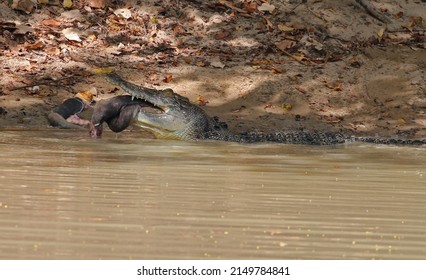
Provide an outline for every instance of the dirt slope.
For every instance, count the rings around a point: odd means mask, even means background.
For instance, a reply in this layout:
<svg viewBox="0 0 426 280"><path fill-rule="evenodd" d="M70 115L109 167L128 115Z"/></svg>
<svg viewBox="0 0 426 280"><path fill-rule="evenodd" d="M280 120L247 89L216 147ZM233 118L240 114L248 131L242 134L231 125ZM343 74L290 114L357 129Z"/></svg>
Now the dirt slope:
<svg viewBox="0 0 426 280"><path fill-rule="evenodd" d="M371 16L354 1L309 1L305 4L300 1L152 1L129 1L123 6L108 5L102 9L95 9L93 1L74 1L74 7L66 10L60 6L44 5L28 14L12 9L3 1L0 5L0 128L47 128L46 113L56 105L79 91L96 87L100 99L122 94L100 76L91 74L92 68L112 66L128 80L157 88L171 88L203 107L209 113L229 123L231 130L242 131L255 129L264 131L300 128L341 131L356 135L404 136L410 138L426 138L426 61L425 24L426 4L422 1L370 1L374 7L393 21L389 24L385 24Z"/></svg>

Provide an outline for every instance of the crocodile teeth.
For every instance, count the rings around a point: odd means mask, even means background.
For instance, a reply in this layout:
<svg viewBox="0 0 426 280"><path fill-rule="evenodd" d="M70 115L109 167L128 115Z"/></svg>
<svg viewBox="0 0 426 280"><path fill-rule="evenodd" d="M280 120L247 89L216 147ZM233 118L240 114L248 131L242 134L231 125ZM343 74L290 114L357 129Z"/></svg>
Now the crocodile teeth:
<svg viewBox="0 0 426 280"><path fill-rule="evenodd" d="M135 97L136 96L132 95L131 101L133 101Z"/></svg>

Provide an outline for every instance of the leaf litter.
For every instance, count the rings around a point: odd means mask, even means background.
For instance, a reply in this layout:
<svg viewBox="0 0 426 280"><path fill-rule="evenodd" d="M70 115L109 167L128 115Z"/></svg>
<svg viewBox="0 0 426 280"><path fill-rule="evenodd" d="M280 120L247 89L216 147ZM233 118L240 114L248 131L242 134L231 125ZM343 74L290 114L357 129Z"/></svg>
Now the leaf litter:
<svg viewBox="0 0 426 280"><path fill-rule="evenodd" d="M329 91L329 103L345 96L346 92L355 90L356 83L342 82L342 71L352 72L356 69L362 70L368 63L363 56L366 49L373 48L407 47L414 51L425 52L425 25L424 13L413 4L395 5L388 1L384 4L374 4L374 8L393 21L385 26L378 20L365 14L362 9L356 10L352 7L335 6L332 1L315 1L309 5L303 2L263 0L173 1L146 1L143 8L129 1L126 5L112 5L107 1L100 0L78 1L59 1L59 5L51 5L49 1L38 1L37 10L32 1L14 1L12 5L2 4L1 9L9 13L0 20L0 48L4 54L0 57L5 75L1 80L3 93L24 86L20 81L33 80L32 85L42 84L57 87L62 83L68 94L74 84L91 81L89 69L94 66L109 66L138 71L152 86L179 82L178 74L167 71L171 67L192 67L204 69L206 74L212 71L233 71L234 67L250 66L254 74L264 70L273 79L280 77L292 84L284 94L301 94L307 98L314 91L322 88ZM306 84L309 78L321 77L333 63L341 63L347 70L336 70L335 75L330 77L325 87L313 87ZM270 106L282 110L282 104L291 104L291 113L299 114L300 106L293 102L278 99L272 102L265 101L263 106ZM311 96L309 112L317 109L324 110L325 98L320 102ZM197 102L201 105L213 104L212 98L203 94ZM57 78L45 81L41 78L54 71L51 76L70 77L66 79ZM421 123L422 114L417 113L414 122ZM315 74L309 75L303 69L307 67ZM293 71L301 71L301 77L293 75ZM241 75L242 83L250 74ZM395 121L397 125L403 126L408 124ZM415 78L417 84L421 84L421 78ZM255 102L262 102L262 98L258 97ZM52 89L52 96L58 94Z"/></svg>

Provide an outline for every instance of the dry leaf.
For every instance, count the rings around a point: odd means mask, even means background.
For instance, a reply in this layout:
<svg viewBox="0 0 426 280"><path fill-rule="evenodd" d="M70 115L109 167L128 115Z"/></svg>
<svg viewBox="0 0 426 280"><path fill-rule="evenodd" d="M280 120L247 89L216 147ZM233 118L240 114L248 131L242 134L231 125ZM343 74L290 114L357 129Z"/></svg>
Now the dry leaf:
<svg viewBox="0 0 426 280"><path fill-rule="evenodd" d="M106 4L105 2L107 1L103 0L89 0L88 3L89 7L97 9L101 9L105 8Z"/></svg>
<svg viewBox="0 0 426 280"><path fill-rule="evenodd" d="M327 84L326 85L328 88L333 90L334 91L342 91L343 89L343 87L341 83L336 83L331 85Z"/></svg>
<svg viewBox="0 0 426 280"><path fill-rule="evenodd" d="M148 80L154 85L159 85L160 83L160 79L161 79L158 74L154 74L156 73L152 74L148 77Z"/></svg>
<svg viewBox="0 0 426 280"><path fill-rule="evenodd" d="M426 127L426 119L415 119L414 122L418 124Z"/></svg>
<svg viewBox="0 0 426 280"><path fill-rule="evenodd" d="M218 1L220 4L232 9L241 13L246 13L246 11L242 9L236 7L231 3L229 1L223 0L218 0Z"/></svg>
<svg viewBox="0 0 426 280"><path fill-rule="evenodd" d="M413 27L417 26L421 28L426 29L426 21L420 16L412 16L411 15L410 20L412 23Z"/></svg>
<svg viewBox="0 0 426 280"><path fill-rule="evenodd" d="M136 68L139 70L141 70L145 68L145 63L140 62L136 64Z"/></svg>
<svg viewBox="0 0 426 280"><path fill-rule="evenodd" d="M179 48L177 49L185 47L185 43L183 39L178 39L175 46L173 47Z"/></svg>
<svg viewBox="0 0 426 280"><path fill-rule="evenodd" d="M209 101L205 99L205 97L201 95L199 95L197 99L198 105L201 106L205 106L208 102L209 104Z"/></svg>
<svg viewBox="0 0 426 280"><path fill-rule="evenodd" d="M244 2L244 10L250 13L252 12L256 12L258 7L257 3L254 1L252 2Z"/></svg>
<svg viewBox="0 0 426 280"><path fill-rule="evenodd" d="M191 64L192 62L192 58L190 57L185 57L182 59L186 62L184 63Z"/></svg>
<svg viewBox="0 0 426 280"><path fill-rule="evenodd" d="M64 33L65 38L71 41L75 41L80 42L82 41L79 36L78 33L80 33L78 29L74 28L67 28L63 30L62 31L63 35Z"/></svg>
<svg viewBox="0 0 426 280"><path fill-rule="evenodd" d="M292 58L296 59L297 61L301 61L307 58L305 56L303 53L296 53L292 55Z"/></svg>
<svg viewBox="0 0 426 280"><path fill-rule="evenodd" d="M290 111L292 109L292 105L289 103L283 103L282 105L281 103L281 107L283 110Z"/></svg>
<svg viewBox="0 0 426 280"><path fill-rule="evenodd" d="M122 9L118 9L114 11L114 13L115 15L123 17L124 19L128 19L132 17L131 12L130 10L125 8L120 8Z"/></svg>
<svg viewBox="0 0 426 280"><path fill-rule="evenodd" d="M322 119L324 119L326 122L331 123L338 123L342 121L343 121L344 118L340 116L330 115L328 116L323 116Z"/></svg>
<svg viewBox="0 0 426 280"><path fill-rule="evenodd" d="M259 11L272 13L275 9L275 6L267 3L263 3L262 5L258 7L258 9Z"/></svg>
<svg viewBox="0 0 426 280"><path fill-rule="evenodd" d="M394 16L396 19L400 19L403 15L404 13L401 11L395 14L394 15Z"/></svg>
<svg viewBox="0 0 426 280"><path fill-rule="evenodd" d="M283 72L282 70L275 67L272 67L271 70L274 74L279 74Z"/></svg>
<svg viewBox="0 0 426 280"><path fill-rule="evenodd" d="M382 28L377 32L377 34L380 40L382 38L385 30L386 29Z"/></svg>
<svg viewBox="0 0 426 280"><path fill-rule="evenodd" d="M73 4L72 0L64 0L63 3L63 7L66 8L71 8Z"/></svg>
<svg viewBox="0 0 426 280"><path fill-rule="evenodd" d="M406 124L406 120L403 118L399 118L398 120L397 118L397 123L400 125Z"/></svg>
<svg viewBox="0 0 426 280"><path fill-rule="evenodd" d="M411 32L412 32L415 27L418 26L422 28L426 28L426 22L422 20L424 19L423 18L419 16L419 17L410 16L407 21L401 26L407 29Z"/></svg>
<svg viewBox="0 0 426 280"><path fill-rule="evenodd" d="M194 64L197 66L201 67L205 67L206 66L206 62L202 60L198 61Z"/></svg>
<svg viewBox="0 0 426 280"><path fill-rule="evenodd" d="M278 30L285 32L290 32L296 30L292 27L288 26L284 24L280 24L276 27L278 27Z"/></svg>
<svg viewBox="0 0 426 280"><path fill-rule="evenodd" d="M72 9L74 10L70 10L62 12L60 18L61 18L67 21L77 21L82 22L86 21L86 17L77 9Z"/></svg>
<svg viewBox="0 0 426 280"><path fill-rule="evenodd" d="M91 71L95 74L104 74L111 73L113 70L113 68L109 67L105 68L98 68Z"/></svg>
<svg viewBox="0 0 426 280"><path fill-rule="evenodd" d="M36 4L36 1L34 0L13 0L12 6L11 4L12 9L19 10L25 12L26 14L30 14L34 9Z"/></svg>
<svg viewBox="0 0 426 280"><path fill-rule="evenodd" d="M232 110L231 112L234 113L239 113L245 109L246 109L246 106L242 105L240 108Z"/></svg>
<svg viewBox="0 0 426 280"><path fill-rule="evenodd" d="M214 57L209 60L211 66L212 66L216 68L224 68L225 66L226 65L222 63L219 57Z"/></svg>
<svg viewBox="0 0 426 280"><path fill-rule="evenodd" d="M302 88L299 86L295 86L294 88L300 92L304 94L308 93L307 92L307 90L303 88Z"/></svg>
<svg viewBox="0 0 426 280"><path fill-rule="evenodd" d="M224 30L224 31L217 32L214 36L214 37L216 40L220 40L224 39L230 35L230 33L229 32Z"/></svg>
<svg viewBox="0 0 426 280"><path fill-rule="evenodd" d="M95 38L97 38L95 34L91 34L87 35L87 38L86 39L90 41L93 41L97 39Z"/></svg>
<svg viewBox="0 0 426 280"><path fill-rule="evenodd" d="M335 91L342 91L343 89L343 88L342 84L336 84L333 89Z"/></svg>
<svg viewBox="0 0 426 280"><path fill-rule="evenodd" d="M296 42L291 40L290 40L285 39L275 44L277 48L283 51L291 48L296 45Z"/></svg>
<svg viewBox="0 0 426 280"><path fill-rule="evenodd" d="M273 29L273 25L271 21L265 16L263 16L263 18L265 22L265 24L268 30L272 30Z"/></svg>
<svg viewBox="0 0 426 280"><path fill-rule="evenodd" d="M271 60L266 59L262 59L254 58L251 63L254 65L269 65L273 63Z"/></svg>
<svg viewBox="0 0 426 280"><path fill-rule="evenodd" d="M34 95L39 93L40 91L40 87L38 86L35 86L27 88L28 93Z"/></svg>
<svg viewBox="0 0 426 280"><path fill-rule="evenodd" d="M173 31L177 34L185 34L186 32L186 31L181 25L177 24L173 29Z"/></svg>
<svg viewBox="0 0 426 280"><path fill-rule="evenodd" d="M47 54L56 56L60 54L60 49L56 47L50 46L52 47L47 47L46 46L45 51Z"/></svg>
<svg viewBox="0 0 426 280"><path fill-rule="evenodd" d="M41 21L42 24L46 26L55 27L59 26L63 23L62 22L55 19L49 18L51 19L45 19Z"/></svg>
<svg viewBox="0 0 426 280"><path fill-rule="evenodd" d="M173 78L172 74L167 74L163 80L163 82L168 83L172 81L173 79Z"/></svg>
<svg viewBox="0 0 426 280"><path fill-rule="evenodd" d="M383 113L382 112L382 117L386 118L390 116L392 114L388 111Z"/></svg>
<svg viewBox="0 0 426 280"><path fill-rule="evenodd" d="M27 46L26 47L27 50L38 50L43 48L44 46L44 44L40 41L39 41L35 43Z"/></svg>

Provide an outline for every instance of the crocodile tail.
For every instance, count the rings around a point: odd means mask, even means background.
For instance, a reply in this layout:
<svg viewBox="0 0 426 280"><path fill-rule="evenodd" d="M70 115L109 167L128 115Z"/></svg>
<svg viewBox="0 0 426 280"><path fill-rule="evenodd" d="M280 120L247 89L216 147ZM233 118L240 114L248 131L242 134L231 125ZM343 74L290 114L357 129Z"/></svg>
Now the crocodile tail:
<svg viewBox="0 0 426 280"><path fill-rule="evenodd" d="M372 137L351 137L350 140L352 141L368 143L380 144L393 145L425 145L426 143L426 139L406 139L392 138Z"/></svg>
<svg viewBox="0 0 426 280"><path fill-rule="evenodd" d="M287 144L317 145L328 145L341 144L346 142L346 138L343 134L334 132L316 132L294 131L280 131L278 132L273 132L265 134L263 133L245 133L238 136L240 138L240 142L252 143L257 142L271 142Z"/></svg>

